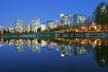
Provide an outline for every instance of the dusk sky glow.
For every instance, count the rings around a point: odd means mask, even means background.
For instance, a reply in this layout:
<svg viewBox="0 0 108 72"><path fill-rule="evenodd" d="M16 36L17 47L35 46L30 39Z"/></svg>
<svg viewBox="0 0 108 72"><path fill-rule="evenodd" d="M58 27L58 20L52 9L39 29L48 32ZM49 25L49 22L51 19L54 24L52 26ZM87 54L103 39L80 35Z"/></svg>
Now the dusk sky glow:
<svg viewBox="0 0 108 72"><path fill-rule="evenodd" d="M30 24L32 19L40 18L42 23L46 22L48 20L60 20L60 15L61 13L70 14L84 14L88 16L91 16L92 14L92 13L98 4L103 1L107 2L107 0L0 0L0 25L7 26L5 27L10 27L14 25L15 21L15 20L19 19L23 19L26 25Z"/></svg>

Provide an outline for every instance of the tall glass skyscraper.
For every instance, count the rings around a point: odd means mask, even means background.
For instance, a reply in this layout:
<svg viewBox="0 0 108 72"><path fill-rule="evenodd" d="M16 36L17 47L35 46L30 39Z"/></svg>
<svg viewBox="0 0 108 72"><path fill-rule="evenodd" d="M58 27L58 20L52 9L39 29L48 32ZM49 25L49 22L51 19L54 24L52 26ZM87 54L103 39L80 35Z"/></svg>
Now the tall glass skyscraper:
<svg viewBox="0 0 108 72"><path fill-rule="evenodd" d="M54 27L54 21L49 20L48 22L47 20L47 26L48 28L53 29Z"/></svg>
<svg viewBox="0 0 108 72"><path fill-rule="evenodd" d="M0 26L0 31L3 31L5 29L4 26Z"/></svg>
<svg viewBox="0 0 108 72"><path fill-rule="evenodd" d="M37 32L37 30L40 26L41 25L40 20L39 18L36 19L31 21L33 22L30 24L30 31Z"/></svg>
<svg viewBox="0 0 108 72"><path fill-rule="evenodd" d="M15 32L17 32L21 33L25 31L24 21L22 20L16 20L14 28Z"/></svg>
<svg viewBox="0 0 108 72"><path fill-rule="evenodd" d="M42 23L41 26L40 26L42 31L46 30L46 24L44 23Z"/></svg>
<svg viewBox="0 0 108 72"><path fill-rule="evenodd" d="M85 22L89 20L88 19L87 16L79 14L75 14L73 17L73 25L76 26L85 25Z"/></svg>
<svg viewBox="0 0 108 72"><path fill-rule="evenodd" d="M71 23L71 15L66 14L68 15L64 14L60 14L61 20L61 24L64 25L69 25L70 27Z"/></svg>

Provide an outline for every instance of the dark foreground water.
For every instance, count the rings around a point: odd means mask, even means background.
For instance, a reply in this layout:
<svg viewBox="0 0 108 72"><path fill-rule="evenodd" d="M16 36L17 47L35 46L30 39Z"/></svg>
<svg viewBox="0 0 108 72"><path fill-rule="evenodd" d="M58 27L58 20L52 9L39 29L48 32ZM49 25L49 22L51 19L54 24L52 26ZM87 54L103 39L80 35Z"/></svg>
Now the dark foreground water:
<svg viewBox="0 0 108 72"><path fill-rule="evenodd" d="M99 39L70 39L66 40L62 39L62 40L57 39L51 40L36 40L38 39L30 40L29 39L25 40L20 39L14 40L16 39L9 40L1 39L0 42L0 72L108 72L108 40L106 39L103 40Z"/></svg>

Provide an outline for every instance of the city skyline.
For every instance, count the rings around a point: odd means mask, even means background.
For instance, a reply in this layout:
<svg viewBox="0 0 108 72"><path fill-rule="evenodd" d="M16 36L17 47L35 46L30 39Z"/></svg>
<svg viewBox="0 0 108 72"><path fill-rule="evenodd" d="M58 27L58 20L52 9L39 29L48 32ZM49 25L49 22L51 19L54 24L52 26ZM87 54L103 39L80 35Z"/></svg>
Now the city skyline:
<svg viewBox="0 0 108 72"><path fill-rule="evenodd" d="M10 27L6 26L7 27L1 26L0 27L0 31L5 30L7 31L8 29L10 33L11 31L12 33L15 32L21 33L26 32L31 32L29 31L33 32L37 32L40 27L42 32L43 30L43 32L47 30L48 32L51 28L51 30L59 27L66 26L72 27L73 26L82 26L80 25L85 26L89 26L87 25L92 24L92 20L88 19L91 18L87 16L82 14L76 14L72 16L71 14L60 14L59 17L60 15L60 20L54 20L56 21L52 20L48 20L44 23L43 24L39 18L35 19L32 20L30 24L26 25L24 20L18 20L14 21L14 25Z"/></svg>
<svg viewBox="0 0 108 72"><path fill-rule="evenodd" d="M1 59L0 60L0 72L31 72L69 72L67 71L74 72L108 72L108 0L1 0L0 3L0 10L1 8L0 15L0 55Z"/></svg>
<svg viewBox="0 0 108 72"><path fill-rule="evenodd" d="M0 21L0 25L6 26L8 25L10 27L14 25L14 21L19 19L23 19L24 20L26 25L30 24L32 20L36 18L40 18L41 20L41 22L46 22L48 20L60 20L59 14L60 15L61 13L68 14L73 14L71 15L78 14L83 14L88 16L92 16L92 12L93 12L95 8L99 3L104 1L107 2L107 0L89 0L91 1L86 0L80 1L79 0L75 1L76 0L70 1L60 1L54 0L56 1L44 0L46 1L36 0L37 1L33 0L28 1L22 0L15 1L13 0L9 1L7 0L3 0L4 1L1 1L0 7L2 10L0 13L1 14ZM88 4L89 3L91 4Z"/></svg>

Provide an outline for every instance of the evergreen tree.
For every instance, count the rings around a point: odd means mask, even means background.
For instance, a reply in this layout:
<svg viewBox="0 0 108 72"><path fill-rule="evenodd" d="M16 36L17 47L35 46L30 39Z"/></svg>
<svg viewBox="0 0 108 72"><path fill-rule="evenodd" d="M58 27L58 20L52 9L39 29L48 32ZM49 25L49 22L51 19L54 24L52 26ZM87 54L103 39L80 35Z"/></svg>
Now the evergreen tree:
<svg viewBox="0 0 108 72"><path fill-rule="evenodd" d="M40 26L37 30L37 32L41 32L41 28Z"/></svg>
<svg viewBox="0 0 108 72"><path fill-rule="evenodd" d="M104 2L101 2L96 8L93 15L95 16L93 16L94 18L94 22L98 25L102 25L104 30L104 26L108 24L108 4Z"/></svg>

